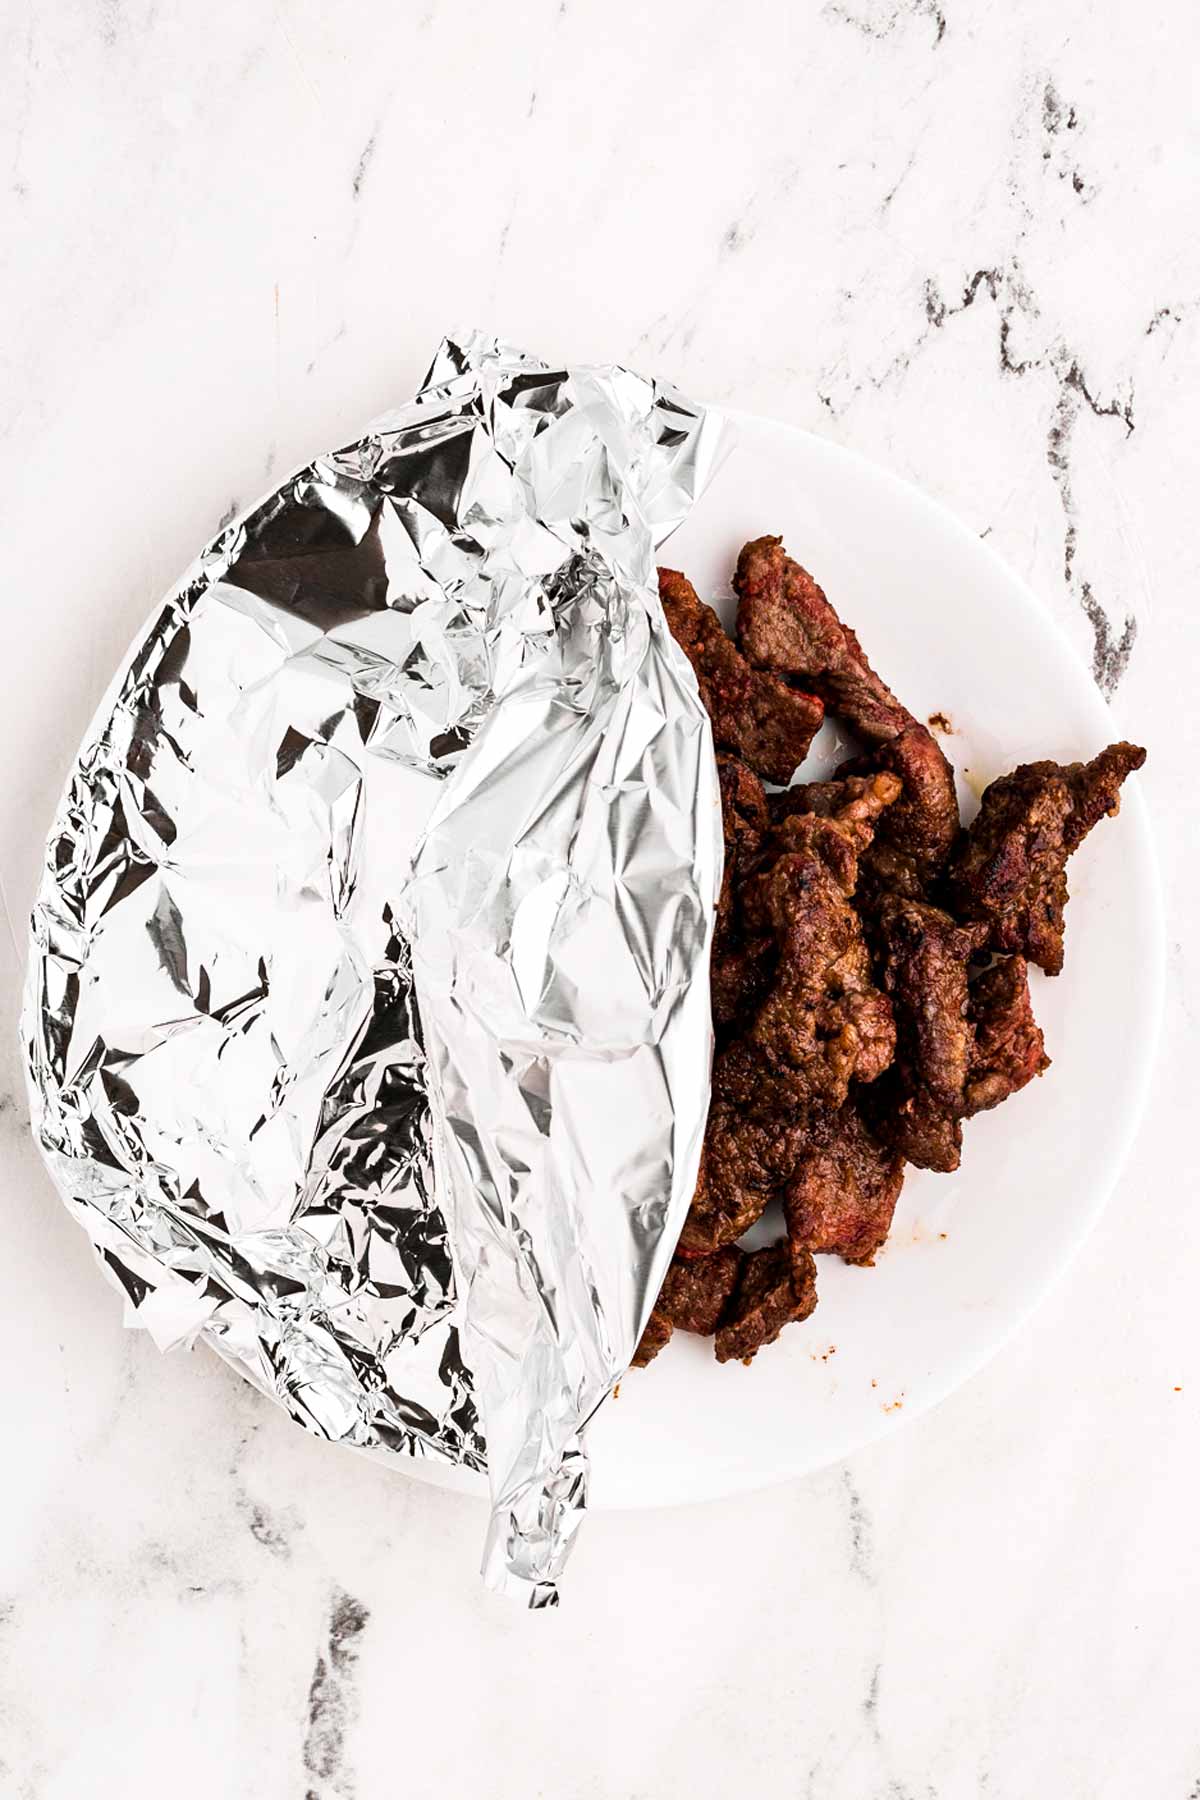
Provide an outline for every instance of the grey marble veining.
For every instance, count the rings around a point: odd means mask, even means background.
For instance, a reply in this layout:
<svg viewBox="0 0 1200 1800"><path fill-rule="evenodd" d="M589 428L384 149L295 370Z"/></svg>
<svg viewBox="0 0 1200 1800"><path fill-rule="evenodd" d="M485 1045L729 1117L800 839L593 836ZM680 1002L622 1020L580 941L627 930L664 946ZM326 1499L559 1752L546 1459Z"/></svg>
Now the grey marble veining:
<svg viewBox="0 0 1200 1800"><path fill-rule="evenodd" d="M3 143L0 673L6 780L0 792L0 1154L6 1227L0 1276L6 1454L0 1504L0 1795L25 1800L416 1800L481 1791L498 1800L711 1800L739 1791L827 1800L1200 1800L1197 1482L1200 1475L1200 1358L1193 1322L1200 1239L1190 1148L1200 967L1189 919L1199 866L1193 802L1200 330L1194 8L917 0L643 8L627 28L602 0L506 0L468 13L441 0L363 11L255 1L202 13L175 0L15 0L1 24L8 84ZM811 1480L737 1502L592 1519L558 1617L518 1615L477 1587L478 1506L304 1438L208 1355L165 1359L131 1335L33 1153L13 1034L26 913L47 821L80 733L130 635L200 542L287 468L412 389L443 330L476 321L553 354L650 365L697 394L793 420L885 462L949 505L1038 591L1111 702L1115 727L1151 745L1145 787L1158 820L1172 941L1164 1047L1136 1157L1072 1274L998 1360L929 1419Z"/></svg>

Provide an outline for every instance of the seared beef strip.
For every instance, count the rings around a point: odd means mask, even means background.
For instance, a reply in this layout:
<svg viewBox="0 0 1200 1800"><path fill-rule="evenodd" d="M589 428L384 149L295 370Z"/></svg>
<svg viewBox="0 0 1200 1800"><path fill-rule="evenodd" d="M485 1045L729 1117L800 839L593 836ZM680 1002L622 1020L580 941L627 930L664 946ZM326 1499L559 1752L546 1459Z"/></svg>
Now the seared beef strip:
<svg viewBox="0 0 1200 1800"><path fill-rule="evenodd" d="M849 784L842 806L830 817L799 815L781 822L772 833L772 845L784 850L774 863L742 884L738 917L749 942L774 944L774 986L749 1017L742 1035L719 1051L713 1071L713 1089L702 1174L680 1242L686 1254L702 1254L737 1238L756 1220L795 1165L808 1113L842 1106L851 1079L873 1080L892 1058L895 1040L889 1004L872 982L869 955L848 896L853 892L859 851L868 843L876 819L896 796L898 782L882 776L873 782Z"/></svg>
<svg viewBox="0 0 1200 1800"><path fill-rule="evenodd" d="M949 902L961 917L986 923L989 947L998 952L1019 952L1053 976L1063 967L1064 911L1068 896L1065 862L1101 816L1116 814L1120 787L1127 775L1144 764L1145 750L1120 741L1089 762L1064 765L1046 761L1023 765L986 788L977 818L959 841L949 868Z"/></svg>
<svg viewBox="0 0 1200 1800"><path fill-rule="evenodd" d="M867 1126L854 1102L850 1100L830 1122L813 1130L784 1194L784 1209L793 1255L799 1255L802 1269L808 1252L837 1254L850 1263L869 1264L887 1236L903 1181L904 1161L900 1155L885 1147Z"/></svg>
<svg viewBox="0 0 1200 1800"><path fill-rule="evenodd" d="M876 770L893 773L903 783L903 795L881 823L878 835L863 859L860 890L864 905L870 906L886 892L917 900L928 898L954 847L961 826L953 769L926 726L913 720L902 732L864 757L845 764L838 774L853 776Z"/></svg>
<svg viewBox="0 0 1200 1800"><path fill-rule="evenodd" d="M799 813L781 821L772 837L785 851L769 869L747 880L742 892L742 913L749 931L773 932L779 950L773 988L758 1009L744 1036L791 1099L793 1110L836 1109L845 1101L850 1079L873 1081L891 1060L895 1044L890 1007L871 979L870 960L858 916L849 903L857 877L857 859L879 814L895 796L895 783L880 781L869 797L858 795L833 817Z"/></svg>
<svg viewBox="0 0 1200 1800"><path fill-rule="evenodd" d="M860 857L870 846L883 823L881 814L902 803L903 781L892 773L853 775L822 782L800 784L770 795L767 799L768 816L775 830L775 841L787 848L787 821L799 815L810 815L835 820L844 832L849 833Z"/></svg>
<svg viewBox="0 0 1200 1800"><path fill-rule="evenodd" d="M699 1335L711 1335L716 1329L726 1304L738 1281L740 1270L740 1254L732 1247L726 1247L705 1258L685 1260L677 1258L669 1268L660 1299L667 1308L676 1327Z"/></svg>
<svg viewBox="0 0 1200 1800"><path fill-rule="evenodd" d="M997 1105L1049 1068L1051 1059L1045 1054L1043 1036L1032 1012L1028 980L1028 965L1022 956L1012 956L991 966L971 985L967 1013L974 1032L971 1065L965 1093L965 1112L969 1116Z"/></svg>
<svg viewBox="0 0 1200 1800"><path fill-rule="evenodd" d="M785 1240L743 1255L739 1280L716 1333L715 1351L718 1362L737 1360L750 1363L759 1348L774 1341L787 1323L807 1318L816 1305L815 1265L811 1259L794 1259Z"/></svg>
<svg viewBox="0 0 1200 1800"><path fill-rule="evenodd" d="M791 1173L803 1144L803 1127L787 1113L763 1106L765 1119L750 1117L728 1090L738 1091L731 1066L744 1051L735 1045L717 1059L700 1176L679 1241L679 1251L686 1256L704 1256L736 1240L758 1220L776 1191Z"/></svg>
<svg viewBox="0 0 1200 1800"><path fill-rule="evenodd" d="M693 665L703 703L709 715L716 749L734 753L765 779L785 785L805 757L824 716L822 701L792 688L777 676L751 668L724 630L713 609L701 602L688 580L676 570L659 569L660 593L670 631Z"/></svg>
<svg viewBox="0 0 1200 1800"><path fill-rule="evenodd" d="M1089 764L1025 766L989 788L972 832L961 832L952 769L931 734L888 690L812 578L785 554L777 537L747 544L737 566L739 656L682 575L659 571L667 619L693 662L720 756L726 870L714 940L712 990L718 1048L700 1178L679 1245L634 1361L644 1366L678 1327L715 1335L718 1360L747 1360L815 1305L814 1251L868 1264L887 1236L906 1161L947 1172L959 1166L962 1119L999 1103L1049 1066L1030 1003L1026 957L1017 953L980 970L988 949L1021 951L1053 973L1061 964L1066 860L1100 816L1117 810L1120 784L1146 753L1126 743L1112 746ZM866 742L866 753L844 764L834 779L766 795L753 768L773 782L786 782L807 749L824 701ZM789 1238L749 1254L735 1245L777 1195L783 1201ZM944 895L960 920L928 902ZM802 681L821 701L786 685Z"/></svg>
<svg viewBox="0 0 1200 1800"><path fill-rule="evenodd" d="M739 646L752 665L803 680L867 742L882 743L899 734L911 717L870 666L853 631L841 622L813 577L787 555L779 537L763 537L747 543L739 557L733 586L738 597L737 632Z"/></svg>
<svg viewBox="0 0 1200 1800"><path fill-rule="evenodd" d="M769 826L767 802L761 781L744 763L729 755L719 755L717 759L724 844L724 874L717 912L715 942L717 946L732 932L736 881L738 876L756 856Z"/></svg>
<svg viewBox="0 0 1200 1800"><path fill-rule="evenodd" d="M718 937L714 944L710 973L713 1020L718 1036L724 1038L737 1029L743 1028L769 991L777 960L777 950L773 939L769 936L739 937L734 931Z"/></svg>
<svg viewBox="0 0 1200 1800"><path fill-rule="evenodd" d="M917 1166L951 1173L959 1165L966 1086L971 1067L973 1032L967 1016L967 965L987 934L982 926L959 927L948 914L928 905L891 896L882 901L875 926L881 983L893 1006L897 1033L895 1068L866 1103L872 1126L898 1153Z"/></svg>
<svg viewBox="0 0 1200 1800"><path fill-rule="evenodd" d="M739 598L738 639L750 662L803 678L870 748L867 755L846 764L838 775L862 775L885 771L897 775L904 785L904 795L882 823L875 842L864 858L863 897L869 902L884 891L924 900L951 852L960 825L953 770L927 727L915 718L871 668L853 631L840 621L820 588L807 572L787 556L779 538L761 538L744 546L734 583Z"/></svg>
<svg viewBox="0 0 1200 1800"><path fill-rule="evenodd" d="M1073 854L1093 827L1102 817L1116 817L1120 809L1120 789L1129 774L1141 769L1147 759L1145 749L1125 741L1118 741L1103 750L1089 762L1064 765L1062 771L1071 788L1073 805L1065 836L1067 855Z"/></svg>
<svg viewBox="0 0 1200 1800"><path fill-rule="evenodd" d="M777 827L794 816L810 814L825 818L840 817L842 824L855 829L860 821L874 828L882 807L895 804L902 790L901 782L891 778L849 776L817 782L801 783L766 796L769 821Z"/></svg>
<svg viewBox="0 0 1200 1800"><path fill-rule="evenodd" d="M645 1368L670 1341L674 1330L673 1322L657 1304L649 1316L630 1366L636 1368Z"/></svg>
<svg viewBox="0 0 1200 1800"><path fill-rule="evenodd" d="M706 1257L686 1260L677 1257L670 1266L633 1360L633 1366L645 1367L665 1344L675 1328L707 1336L716 1331L726 1304L738 1280L741 1263L740 1253L730 1246Z"/></svg>
<svg viewBox="0 0 1200 1800"><path fill-rule="evenodd" d="M768 803L761 781L746 764L729 755L717 755L727 872L731 865L743 864L756 854L770 825Z"/></svg>

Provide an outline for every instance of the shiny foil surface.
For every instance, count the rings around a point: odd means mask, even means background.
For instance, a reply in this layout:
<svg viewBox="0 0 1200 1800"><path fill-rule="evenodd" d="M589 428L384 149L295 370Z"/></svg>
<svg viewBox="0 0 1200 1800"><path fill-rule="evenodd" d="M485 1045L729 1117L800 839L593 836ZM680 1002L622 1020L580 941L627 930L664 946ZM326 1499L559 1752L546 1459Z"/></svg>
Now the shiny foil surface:
<svg viewBox="0 0 1200 1800"><path fill-rule="evenodd" d="M54 1178L126 1299L126 1318L167 1348L204 1339L311 1431L366 1449L488 1468L494 1505L483 1566L489 1583L547 1605L587 1500L583 1428L628 1365L668 1261L694 1184L709 1088L708 954L721 866L719 803L710 735L687 664L668 639L655 591L655 547L685 516L719 453L720 423L670 390L618 368L556 370L482 336L443 344L419 396L348 447L315 461L212 543L148 624L88 732L54 822L33 919L24 1029L35 1129Z"/></svg>

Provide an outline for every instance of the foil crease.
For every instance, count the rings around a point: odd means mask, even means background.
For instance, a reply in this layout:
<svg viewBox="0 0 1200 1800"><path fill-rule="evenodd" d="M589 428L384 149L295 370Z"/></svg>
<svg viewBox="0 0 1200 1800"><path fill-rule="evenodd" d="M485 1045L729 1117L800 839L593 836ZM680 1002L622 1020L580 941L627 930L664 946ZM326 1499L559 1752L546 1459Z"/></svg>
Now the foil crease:
<svg viewBox="0 0 1200 1800"><path fill-rule="evenodd" d="M698 1167L711 1051L706 972L722 855L712 741L688 668L666 635L654 581L654 548L683 518L714 466L720 423L673 392L621 369L555 370L492 339L443 343L421 393L350 446L315 461L212 542L147 626L98 711L59 805L36 903L23 1027L35 1130L52 1175L126 1299L126 1317L165 1349L204 1340L312 1432L361 1448L488 1468L494 1504L484 1561L488 1582L547 1605L586 1504L585 1425L629 1363L676 1240Z"/></svg>

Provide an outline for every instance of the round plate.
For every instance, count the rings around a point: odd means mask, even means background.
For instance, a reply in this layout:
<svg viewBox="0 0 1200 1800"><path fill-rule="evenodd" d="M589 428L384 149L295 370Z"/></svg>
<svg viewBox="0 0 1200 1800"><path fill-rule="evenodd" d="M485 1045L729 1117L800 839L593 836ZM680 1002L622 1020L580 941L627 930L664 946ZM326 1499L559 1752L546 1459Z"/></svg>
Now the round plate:
<svg viewBox="0 0 1200 1800"><path fill-rule="evenodd" d="M633 1507L701 1500L770 1484L835 1462L946 1397L995 1352L1060 1276L1104 1206L1132 1146L1148 1083L1163 991L1164 944L1156 865L1147 818L1135 778L1116 822L1102 822L1071 864L1065 970L1052 981L1032 971L1033 1002L1053 1065L1044 1077L1000 1108L967 1123L962 1167L954 1177L910 1170L888 1242L871 1269L818 1257L819 1307L748 1366L716 1364L710 1342L679 1333L647 1372L631 1372L589 1430L595 1507ZM704 597L727 596L736 554L746 539L772 531L812 571L884 677L919 718L941 712L953 727L942 744L957 769L965 818L989 781L1025 760L1089 758L1118 734L1089 676L1036 598L976 536L918 490L853 454L781 423L737 415L738 444L693 514L664 549L663 560L686 571ZM414 1475L474 1487L461 1472L418 1462ZM823 772L835 748L819 742L805 771Z"/></svg>
<svg viewBox="0 0 1200 1800"><path fill-rule="evenodd" d="M818 1309L745 1368L714 1362L711 1343L679 1333L646 1373L631 1372L590 1433L595 1505L623 1508L704 1499L782 1480L838 1460L941 1400L982 1366L1058 1278L1105 1205L1136 1135L1157 1039L1164 959L1157 867L1136 778L1116 820L1101 823L1070 865L1066 964L1054 980L1033 969L1033 1002L1053 1064L1042 1079L965 1127L962 1170L951 1176L910 1169L889 1241L871 1269L852 1269L832 1256L817 1257ZM958 773L964 817L972 815L987 782L1026 760L1088 758L1118 734L1088 673L1037 600L976 536L908 483L821 439L765 419L737 418L739 447L663 554L706 595L729 594L729 575L744 540L773 530L812 571L886 680L919 718L942 712L954 728L942 743Z"/></svg>

